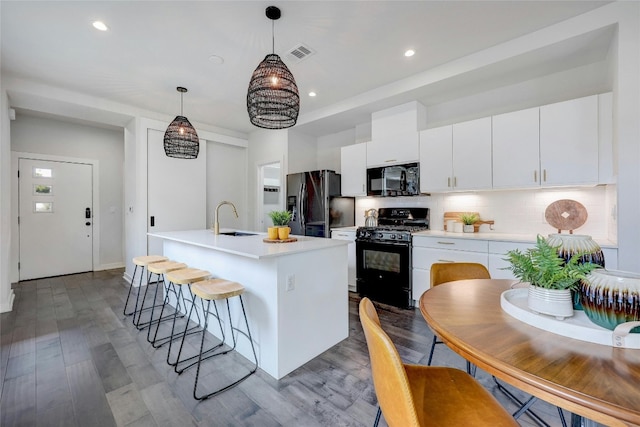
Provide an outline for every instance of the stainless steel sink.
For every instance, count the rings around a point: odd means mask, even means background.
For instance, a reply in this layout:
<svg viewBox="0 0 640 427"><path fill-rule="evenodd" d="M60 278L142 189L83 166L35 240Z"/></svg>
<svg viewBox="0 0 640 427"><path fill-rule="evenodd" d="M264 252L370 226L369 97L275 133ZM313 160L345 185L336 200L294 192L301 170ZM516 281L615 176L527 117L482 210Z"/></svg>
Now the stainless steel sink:
<svg viewBox="0 0 640 427"><path fill-rule="evenodd" d="M224 232L220 233L220 235L235 236L239 236L237 237L244 236L250 236L257 235L257 233L251 233L236 231L232 231L230 232Z"/></svg>

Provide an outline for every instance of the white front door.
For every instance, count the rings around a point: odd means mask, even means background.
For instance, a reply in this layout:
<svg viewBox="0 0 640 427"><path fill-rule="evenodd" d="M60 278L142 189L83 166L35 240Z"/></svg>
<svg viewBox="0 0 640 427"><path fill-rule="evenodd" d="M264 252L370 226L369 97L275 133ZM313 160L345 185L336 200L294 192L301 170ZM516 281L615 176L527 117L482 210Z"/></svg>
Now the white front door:
<svg viewBox="0 0 640 427"><path fill-rule="evenodd" d="M167 157L164 152L163 140L164 132L157 130L149 129L147 142L148 173L147 196L148 211L147 228L148 232L156 232L201 229L206 228L206 141L200 140L200 151L197 159L183 159ZM148 237L147 254L159 255L163 253L161 239Z"/></svg>
<svg viewBox="0 0 640 427"><path fill-rule="evenodd" d="M19 280L24 280L83 272L93 271L93 234L92 165L88 164L19 158Z"/></svg>

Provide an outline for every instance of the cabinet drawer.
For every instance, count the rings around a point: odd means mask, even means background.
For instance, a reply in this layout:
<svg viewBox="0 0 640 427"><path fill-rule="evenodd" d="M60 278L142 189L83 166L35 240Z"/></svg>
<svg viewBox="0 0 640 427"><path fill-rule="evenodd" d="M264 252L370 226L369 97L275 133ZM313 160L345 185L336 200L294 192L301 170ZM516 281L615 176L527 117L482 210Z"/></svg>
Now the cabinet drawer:
<svg viewBox="0 0 640 427"><path fill-rule="evenodd" d="M502 255L507 253L508 251L517 249L524 253L528 249L535 248L535 243L516 242L494 241L489 241L488 248L489 253L494 254L498 254Z"/></svg>
<svg viewBox="0 0 640 427"><path fill-rule="evenodd" d="M413 268L429 270L433 263L444 262L469 262L480 263L487 266L488 262L488 255L485 248L484 253L453 250L434 249L430 248L414 247L412 254Z"/></svg>
<svg viewBox="0 0 640 427"><path fill-rule="evenodd" d="M475 240L461 239L442 237L432 237L414 236L412 240L414 249L415 247L432 248L442 250L451 250L477 252L488 252L488 241L484 240Z"/></svg>

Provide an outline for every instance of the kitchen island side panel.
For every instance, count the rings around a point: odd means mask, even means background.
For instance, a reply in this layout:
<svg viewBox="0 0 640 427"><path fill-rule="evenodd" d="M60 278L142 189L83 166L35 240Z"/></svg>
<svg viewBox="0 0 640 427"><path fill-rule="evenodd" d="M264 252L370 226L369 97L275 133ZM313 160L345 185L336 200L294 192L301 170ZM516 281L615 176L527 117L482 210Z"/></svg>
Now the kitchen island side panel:
<svg viewBox="0 0 640 427"><path fill-rule="evenodd" d="M243 296L260 368L276 379L281 378L348 336L348 294L344 285L347 274L347 261L346 246L338 246L317 250L257 259L170 240L164 240L164 255L193 267L207 270L214 276L240 282L247 289ZM234 325L244 326L238 299L234 297L231 301L231 313ZM241 336L237 346L238 352L248 359L252 360L251 349L245 337ZM227 313L220 301L219 308L224 326L228 328ZM217 322L212 321L208 331L220 338ZM230 330L225 330L227 341L231 340ZM293 289L286 290L291 277Z"/></svg>

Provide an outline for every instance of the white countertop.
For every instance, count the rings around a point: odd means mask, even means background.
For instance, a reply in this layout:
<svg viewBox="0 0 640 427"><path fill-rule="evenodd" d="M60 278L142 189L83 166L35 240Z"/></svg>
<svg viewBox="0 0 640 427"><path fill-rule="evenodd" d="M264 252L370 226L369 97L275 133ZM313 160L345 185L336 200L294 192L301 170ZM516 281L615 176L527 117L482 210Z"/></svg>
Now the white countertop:
<svg viewBox="0 0 640 427"><path fill-rule="evenodd" d="M421 236L430 237L441 237L474 240L483 240L502 241L517 242L536 243L536 235L526 234L518 234L491 232L463 233L450 232L438 230L428 230L412 233L412 235L417 237ZM593 239L601 248L617 248L617 243L604 239Z"/></svg>
<svg viewBox="0 0 640 427"><path fill-rule="evenodd" d="M299 241L288 243L265 243L266 233L259 233L249 236L241 236L215 235L212 230L202 230L195 230L148 233L149 236L165 239L237 255L256 259L288 255L303 252L319 250L337 246L348 245L348 241L325 238L292 235L289 237L295 237ZM222 229L222 232L234 231Z"/></svg>

